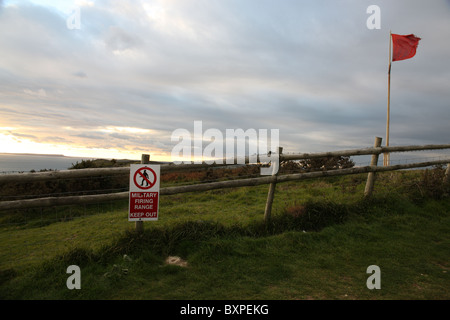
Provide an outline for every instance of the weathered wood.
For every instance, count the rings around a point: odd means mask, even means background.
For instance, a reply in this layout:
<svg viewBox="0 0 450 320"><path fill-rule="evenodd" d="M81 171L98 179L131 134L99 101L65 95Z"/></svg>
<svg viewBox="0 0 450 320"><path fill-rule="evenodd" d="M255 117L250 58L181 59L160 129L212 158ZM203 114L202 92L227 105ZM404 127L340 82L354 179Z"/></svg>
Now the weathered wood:
<svg viewBox="0 0 450 320"><path fill-rule="evenodd" d="M277 166L273 168L272 177L274 177L274 181L270 183L268 193L268 197L267 197L265 210L264 217L265 222L267 223L270 221L273 201L276 187L276 179L280 166L280 160L278 160L277 163L273 163L271 164ZM283 148L279 146L278 151L279 158L282 154L282 152Z"/></svg>
<svg viewBox="0 0 450 320"><path fill-rule="evenodd" d="M129 174L130 167L119 167L115 168L97 168L79 169L69 170L53 171L30 173L20 173L12 174L0 175L0 183L13 182L19 182L17 183L25 182L27 183L37 181L45 181L55 179L74 179L90 177L97 177L104 176Z"/></svg>
<svg viewBox="0 0 450 320"><path fill-rule="evenodd" d="M51 197L32 199L9 201L0 201L0 210L10 210L46 206L55 206L77 204L83 204L128 199L130 193L128 192L94 195L75 196L59 197ZM160 195L171 195L192 192L199 192L218 189L232 188L250 186L255 186L269 183L275 180L273 176L265 176L265 177L245 179L234 180L182 186L161 188Z"/></svg>
<svg viewBox="0 0 450 320"><path fill-rule="evenodd" d="M388 92L387 99L388 97L387 108L387 113L386 134L386 145L388 148L389 144L389 138L390 118L390 102L391 72L391 65L392 59L391 50L392 40L391 42L392 37L392 33L390 31L389 48L389 58L388 79ZM383 160L383 165L386 166L390 165L390 154L388 153L384 153Z"/></svg>
<svg viewBox="0 0 450 320"><path fill-rule="evenodd" d="M450 183L450 163L448 163L447 166L444 177L443 181L444 185L446 183Z"/></svg>
<svg viewBox="0 0 450 320"><path fill-rule="evenodd" d="M46 181L56 179L71 179L88 178L117 175L129 175L130 167L101 168L96 168L78 169L28 173L17 173L0 175L0 183L9 183L13 182L22 183L27 183L39 181ZM228 167L231 165L219 164L208 164L205 163L201 164L182 164L178 165L172 164L161 164L161 173L174 172L184 171L183 172L199 170L206 168L223 168Z"/></svg>
<svg viewBox="0 0 450 320"><path fill-rule="evenodd" d="M118 167L114 168L92 168L43 172L10 174L0 175L0 183L15 182L24 182L28 183L36 181L43 181L55 179L73 179L94 177L116 175L125 175L129 174L130 167ZM386 152L400 152L445 149L450 149L450 144L442 144L438 145L406 146L371 148L356 149L339 151L314 153L290 154L283 154L279 156L279 161L310 159L314 158L344 156L354 156L380 154ZM200 169L210 167L223 167L228 166L224 160L224 164L208 164L205 162L201 164L161 164L161 173L168 172L192 170ZM251 157L244 157L245 163L250 163ZM257 161L261 161L259 155ZM238 163L236 157L234 162Z"/></svg>
<svg viewBox="0 0 450 320"><path fill-rule="evenodd" d="M450 160L448 159L446 160L439 160L419 163L403 164L389 166L383 167L375 166L371 166L357 167L344 169L323 171L310 172L306 173L292 174L282 176L278 176L277 181L278 183L290 181L309 179L323 177L337 176L344 175L348 175L373 172L383 172L400 170L431 166L446 163Z"/></svg>
<svg viewBox="0 0 450 320"><path fill-rule="evenodd" d="M381 150L382 153L387 152L403 152L416 151L431 150L444 149L448 149L450 148L450 144L440 144L438 145L420 145L402 146L398 146L382 147Z"/></svg>
<svg viewBox="0 0 450 320"><path fill-rule="evenodd" d="M275 181L276 177L274 176L265 176L263 177L231 180L227 181L214 182L208 183L189 185L182 186L161 188L160 192L161 195L170 195L183 193L194 192L199 192L218 189L233 188L249 186L256 186L270 183Z"/></svg>
<svg viewBox="0 0 450 320"><path fill-rule="evenodd" d="M143 221L135 221L135 231L138 233L143 233L144 228ZM150 155L148 154L142 154L141 157L141 164L148 164L150 161Z"/></svg>
<svg viewBox="0 0 450 320"><path fill-rule="evenodd" d="M446 149L450 149L450 144L441 144L439 145L425 145L402 146L371 148L354 149L337 151L327 152L312 153L292 154L283 154L281 158L283 162L284 161L293 160L298 160L318 158L332 157L343 156L352 156L371 155L383 153L388 152L401 152L418 151L429 150Z"/></svg>
<svg viewBox="0 0 450 320"><path fill-rule="evenodd" d="M64 206L67 205L80 205L94 203L99 203L111 201L122 200L128 199L129 192L119 192L121 193L116 193L93 195L74 196L58 197L48 197L42 198L30 199L11 201L0 201L0 210L9 210L24 209L38 207Z"/></svg>
<svg viewBox="0 0 450 320"><path fill-rule="evenodd" d="M382 172L425 167L450 163L450 158L444 160L440 160L417 163L394 165L385 167L375 166L356 167L352 168L333 170L312 172L293 174L274 176L267 176L255 178L234 180L216 182L183 186L160 188L160 195L169 195L193 192L198 192L218 189L231 188L269 184L273 182L279 183L324 177L356 174L374 172ZM10 210L37 207L97 203L117 200L128 199L129 192L118 193L95 195L60 197L52 197L12 201L4 201L0 202L0 210Z"/></svg>
<svg viewBox="0 0 450 320"><path fill-rule="evenodd" d="M364 195L366 197L368 197L372 195L375 177L375 172L369 172L365 188ZM373 166L377 166L379 155L380 154L373 154L372 156L370 165ZM374 148L377 148L381 146L382 138L380 137L376 137L375 140L374 144Z"/></svg>
<svg viewBox="0 0 450 320"><path fill-rule="evenodd" d="M345 156L355 156L366 155L377 154L381 153L381 148L366 148L362 149L344 150L339 151L327 152L312 153L292 154L286 154L282 155L281 159L282 161L297 160L311 159L318 158L332 157Z"/></svg>

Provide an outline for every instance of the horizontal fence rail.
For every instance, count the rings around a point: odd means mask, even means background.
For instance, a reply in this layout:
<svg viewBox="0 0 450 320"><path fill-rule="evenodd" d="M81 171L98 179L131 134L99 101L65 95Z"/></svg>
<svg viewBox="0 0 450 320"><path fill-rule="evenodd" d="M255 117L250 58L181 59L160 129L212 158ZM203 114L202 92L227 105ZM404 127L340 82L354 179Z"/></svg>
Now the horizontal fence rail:
<svg viewBox="0 0 450 320"><path fill-rule="evenodd" d="M20 173L0 175L0 183L11 182L24 182L45 181L55 179L70 179L96 177L115 175L122 175L129 174L130 167L119 167L115 168L99 168L77 169L56 171L28 173ZM382 153L403 152L429 150L450 149L450 144L438 144L440 145L406 146L382 147L372 148L352 149L348 150L314 153L284 154L279 155L279 161L299 160L330 157L345 156L378 155ZM223 164L209 164L205 163L199 164L161 164L161 173L194 170L205 168L216 168L239 164L251 164L252 157L239 158L229 159L227 160L234 163L227 164L226 159L223 159ZM270 159L270 157L257 156L257 161Z"/></svg>
<svg viewBox="0 0 450 320"><path fill-rule="evenodd" d="M294 160L298 160L318 158L332 157L339 156L350 156L373 155L378 155L382 153L404 152L417 151L429 150L448 149L450 148L450 144L442 144L438 145L425 145L421 146L417 145L413 146L402 146L382 147L378 147L358 149L354 149L338 151L328 152L312 153L292 154L288 154L282 155L282 161Z"/></svg>
<svg viewBox="0 0 450 320"><path fill-rule="evenodd" d="M77 169L54 171L27 173L19 173L0 175L0 183L19 182L25 182L46 181L56 179L69 179L86 178L108 176L129 174L130 170L130 167L117 167L113 168L97 168ZM209 164L204 163L200 164L181 164L177 165L173 164L161 164L161 173L184 171L191 171L201 169L208 167L215 168L225 167L231 165L219 164Z"/></svg>
<svg viewBox="0 0 450 320"><path fill-rule="evenodd" d="M380 167L376 166L368 166L334 170L329 170L292 174L267 176L255 178L233 180L180 186L160 188L160 195L171 195L192 192L198 192L219 189L241 187L262 185L263 184L278 183L316 178L356 174L374 172L383 172L431 166L450 163L450 158L448 159L424 162L420 163L403 164ZM0 202L0 210L11 210L38 207L47 206L56 206L76 204L85 204L129 199L129 191L116 193L92 195L57 197L51 197L11 201L4 201Z"/></svg>
<svg viewBox="0 0 450 320"><path fill-rule="evenodd" d="M196 184L161 188L160 195L170 195L191 192L199 192L217 189L253 186L278 183L323 177L392 171L406 169L425 167L436 165L448 164L446 174L448 179L450 165L450 159L439 160L416 163L392 165L379 167L375 162L368 166L290 174L266 176ZM56 206L76 204L85 204L129 199L129 191L115 193L77 196L51 197L0 202L0 210L10 210L50 206ZM119 167L117 168L96 168L30 173L11 174L0 176L0 183L44 181L56 179L74 179L129 174L130 167ZM278 162L284 161L345 156L378 155L382 153L445 149L450 149L450 144L441 144L437 145L379 147L316 153L281 154L281 147L278 156ZM214 168L232 166L240 163L251 164L250 160L256 157L247 157L243 158L224 159L224 164L161 164L161 173L181 171L188 171L214 167ZM257 162L261 159L271 159L271 157L257 157ZM382 138L377 138L379 146Z"/></svg>

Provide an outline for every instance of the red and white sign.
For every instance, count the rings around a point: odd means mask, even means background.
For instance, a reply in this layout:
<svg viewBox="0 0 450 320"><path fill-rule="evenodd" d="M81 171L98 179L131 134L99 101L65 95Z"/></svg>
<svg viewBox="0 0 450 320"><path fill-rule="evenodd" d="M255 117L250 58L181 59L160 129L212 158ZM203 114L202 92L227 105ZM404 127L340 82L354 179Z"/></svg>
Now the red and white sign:
<svg viewBox="0 0 450 320"><path fill-rule="evenodd" d="M135 221L158 220L160 177L160 165L132 164L130 167L130 177L129 212L128 221Z"/></svg>

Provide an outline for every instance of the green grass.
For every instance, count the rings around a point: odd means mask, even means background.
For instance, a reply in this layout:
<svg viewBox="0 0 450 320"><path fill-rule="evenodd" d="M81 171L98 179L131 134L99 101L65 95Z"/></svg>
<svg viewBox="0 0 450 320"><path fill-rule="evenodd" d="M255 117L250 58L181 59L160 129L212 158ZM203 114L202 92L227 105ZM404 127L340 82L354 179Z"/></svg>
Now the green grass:
<svg viewBox="0 0 450 320"><path fill-rule="evenodd" d="M450 299L449 257L450 253L450 200L447 194L428 196L420 172L399 172L379 175L375 185L375 192L371 200L363 200L365 175L320 179L277 185L271 223L262 222L268 186L218 190L201 193L163 196L160 201L160 219L156 222L145 222L144 233L138 236L134 231L134 223L127 222L127 204L123 202L89 207L84 209L70 208L29 213L18 218L4 216L0 228L0 298L7 299L321 299ZM81 290L68 290L66 268L73 264L81 267ZM366 286L368 265L378 265L381 270L381 290L369 290ZM178 255L188 262L188 267L166 265L164 261L168 255ZM69 215L78 216L71 220L63 219ZM21 222L8 224L4 221Z"/></svg>

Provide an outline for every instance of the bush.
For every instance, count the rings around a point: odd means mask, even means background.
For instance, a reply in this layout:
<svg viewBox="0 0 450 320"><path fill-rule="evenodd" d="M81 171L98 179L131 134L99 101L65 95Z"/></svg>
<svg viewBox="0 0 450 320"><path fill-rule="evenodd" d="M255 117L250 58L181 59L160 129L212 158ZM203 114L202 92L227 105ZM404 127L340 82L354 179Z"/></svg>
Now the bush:
<svg viewBox="0 0 450 320"><path fill-rule="evenodd" d="M349 208L346 206L327 201L323 201L317 202L309 201L302 205L294 205L285 209L285 214L295 219L295 225L300 226L303 230L316 231L320 230L327 226L338 223L344 222L349 213Z"/></svg>
<svg viewBox="0 0 450 320"><path fill-rule="evenodd" d="M283 161L281 164L281 172L291 173L292 172L307 172L325 170L329 170L350 168L354 166L355 164L353 160L351 160L349 156L337 156L331 157L318 158L299 160L301 161Z"/></svg>
<svg viewBox="0 0 450 320"><path fill-rule="evenodd" d="M353 167L355 163L351 160L349 156L336 156L334 157L327 157L321 158L307 159L300 161L301 168L307 171L329 170L336 169L340 169L349 168Z"/></svg>
<svg viewBox="0 0 450 320"><path fill-rule="evenodd" d="M450 182L444 182L445 170L443 166L436 166L432 169L427 169L423 172L420 181L415 185L417 186L422 198L429 198L439 200L446 196L448 196L450 192Z"/></svg>

